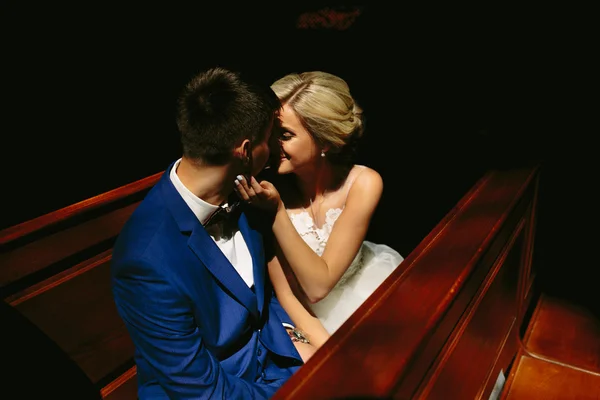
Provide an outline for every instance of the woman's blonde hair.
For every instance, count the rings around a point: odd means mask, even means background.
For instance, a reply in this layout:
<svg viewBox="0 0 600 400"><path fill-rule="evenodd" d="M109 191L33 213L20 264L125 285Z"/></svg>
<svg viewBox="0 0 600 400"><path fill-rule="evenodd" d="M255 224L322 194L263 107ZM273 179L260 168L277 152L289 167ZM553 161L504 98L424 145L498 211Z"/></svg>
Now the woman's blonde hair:
<svg viewBox="0 0 600 400"><path fill-rule="evenodd" d="M345 80L330 73L319 71L300 73L291 73L274 82L271 87L282 103L290 106L294 111L303 125L313 137L317 144L323 147L328 145L329 149L327 155L330 161L341 163L352 162L348 157L353 155L357 140L362 136L364 128L363 112L350 93L349 87Z"/></svg>

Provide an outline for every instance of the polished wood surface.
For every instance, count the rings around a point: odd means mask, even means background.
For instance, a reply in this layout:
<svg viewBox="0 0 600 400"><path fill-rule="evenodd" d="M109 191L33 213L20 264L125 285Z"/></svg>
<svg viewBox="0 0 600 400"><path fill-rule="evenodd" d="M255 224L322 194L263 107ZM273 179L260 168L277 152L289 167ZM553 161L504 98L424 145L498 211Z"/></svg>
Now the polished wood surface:
<svg viewBox="0 0 600 400"><path fill-rule="evenodd" d="M548 295L543 295L540 299L536 311L531 320L525 341L527 352L592 372L600 375L600 314L587 307L562 298Z"/></svg>
<svg viewBox="0 0 600 400"><path fill-rule="evenodd" d="M102 398L108 400L137 400L137 389L138 389L136 376L137 370L135 366L133 366L118 378L110 384L103 387L101 391Z"/></svg>
<svg viewBox="0 0 600 400"><path fill-rule="evenodd" d="M86 377L96 394L115 399L136 399L136 379L133 358L134 347L114 304L110 287L110 266L112 245L123 225L148 191L160 177L162 172L7 229L0 231L0 292L3 302L22 317L25 322L11 325L17 337L28 338L34 330L56 349L39 352L41 356L49 359L29 361L41 365L56 365L57 371L38 370L30 378L32 382L45 380L40 374L51 376L63 373L66 381L72 376L75 385L76 374ZM19 347L19 343L3 342L3 346ZM62 394L70 392L66 386ZM26 373L14 371L18 375Z"/></svg>
<svg viewBox="0 0 600 400"><path fill-rule="evenodd" d="M523 238L519 234L516 238L516 245L509 245L507 253L502 256L507 258L497 263L495 267L482 290L484 294L476 298L473 305L465 312L464 321L456 330L450 343L446 345L450 349L425 382L424 387L415 398L440 399L450 398L463 399L480 399L483 393L489 393L500 370L507 366L517 349L516 332L516 316L517 286ZM483 382L480 386L469 384L457 384L457 382ZM404 398L410 398L409 393Z"/></svg>
<svg viewBox="0 0 600 400"><path fill-rule="evenodd" d="M0 349L2 368L0 375L0 398L7 399L60 399L101 400L101 395L94 384L68 355L40 329L15 309L4 302L0 302L0 320L2 324L0 331Z"/></svg>
<svg viewBox="0 0 600 400"><path fill-rule="evenodd" d="M523 339L522 347L517 355L501 397L503 400L538 399L542 400L583 399L600 399L600 370L599 366L600 352L600 315L568 298L541 293Z"/></svg>
<svg viewBox="0 0 600 400"><path fill-rule="evenodd" d="M6 286L26 277L39 272L52 265L87 250L93 246L101 245L116 236L129 216L137 206L137 202L122 208L117 209L85 222L66 228L0 254L0 263L2 267L2 273L0 277L0 286Z"/></svg>
<svg viewBox="0 0 600 400"><path fill-rule="evenodd" d="M36 218L5 229L0 232L0 245L5 244L64 221L120 200L129 196L135 195L145 190L149 187L155 184L163 173L162 171L142 179L82 201Z"/></svg>
<svg viewBox="0 0 600 400"><path fill-rule="evenodd" d="M515 368L515 377L513 382L508 382L501 398L503 400L595 400L600 399L600 375L591 374L565 366L526 356L519 357L520 361Z"/></svg>
<svg viewBox="0 0 600 400"><path fill-rule="evenodd" d="M46 286L40 285L39 289L23 297L13 296L10 304L41 329L68 354L93 381L97 382L112 373L114 369L131 361L134 349L130 338L121 319L118 315L113 300L110 285L110 255L106 255L103 259L85 269L75 269L72 274L64 275L58 284L50 283Z"/></svg>

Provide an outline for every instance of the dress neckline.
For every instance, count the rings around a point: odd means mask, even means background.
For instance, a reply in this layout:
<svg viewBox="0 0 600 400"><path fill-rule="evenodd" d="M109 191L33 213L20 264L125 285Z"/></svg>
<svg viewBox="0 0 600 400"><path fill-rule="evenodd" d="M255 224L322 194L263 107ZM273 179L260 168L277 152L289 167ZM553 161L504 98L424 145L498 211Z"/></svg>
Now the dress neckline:
<svg viewBox="0 0 600 400"><path fill-rule="evenodd" d="M328 209L325 213L325 220L322 226L318 227L315 222L311 215L307 210L303 208L298 212L293 212L289 210L286 210L289 217L293 219L294 218L300 218L304 217L310 221L310 224L307 224L307 227L313 230L317 231L321 231L327 226L332 226L335 221L344 208L344 206L340 207L333 207ZM334 220L329 223L328 222L333 216Z"/></svg>

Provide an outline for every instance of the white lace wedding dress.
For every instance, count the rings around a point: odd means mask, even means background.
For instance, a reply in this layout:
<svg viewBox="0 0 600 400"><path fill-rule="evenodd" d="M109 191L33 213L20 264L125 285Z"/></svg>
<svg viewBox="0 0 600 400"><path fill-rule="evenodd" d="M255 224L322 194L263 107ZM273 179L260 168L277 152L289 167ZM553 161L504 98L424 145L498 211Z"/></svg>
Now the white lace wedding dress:
<svg viewBox="0 0 600 400"><path fill-rule="evenodd" d="M353 261L333 290L323 299L315 304L311 304L311 309L330 333L336 331L341 325L375 290L403 260L402 256L394 249L386 245L364 241ZM343 204L340 208L330 208L325 213L325 222L321 228L317 227L308 211L292 212L288 210L288 214L296 229L304 240L318 255L322 255L333 227L344 208ZM347 186L351 185L353 180L353 171L349 174Z"/></svg>

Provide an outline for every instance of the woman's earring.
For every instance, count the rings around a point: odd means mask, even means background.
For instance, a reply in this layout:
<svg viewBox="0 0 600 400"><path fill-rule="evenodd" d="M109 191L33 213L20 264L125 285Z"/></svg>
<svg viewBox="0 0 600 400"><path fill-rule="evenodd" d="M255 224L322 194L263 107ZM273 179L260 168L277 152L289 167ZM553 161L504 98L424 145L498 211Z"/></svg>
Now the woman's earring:
<svg viewBox="0 0 600 400"><path fill-rule="evenodd" d="M320 157L325 157L326 155L324 151L325 150L322 150L320 155L322 156Z"/></svg>

